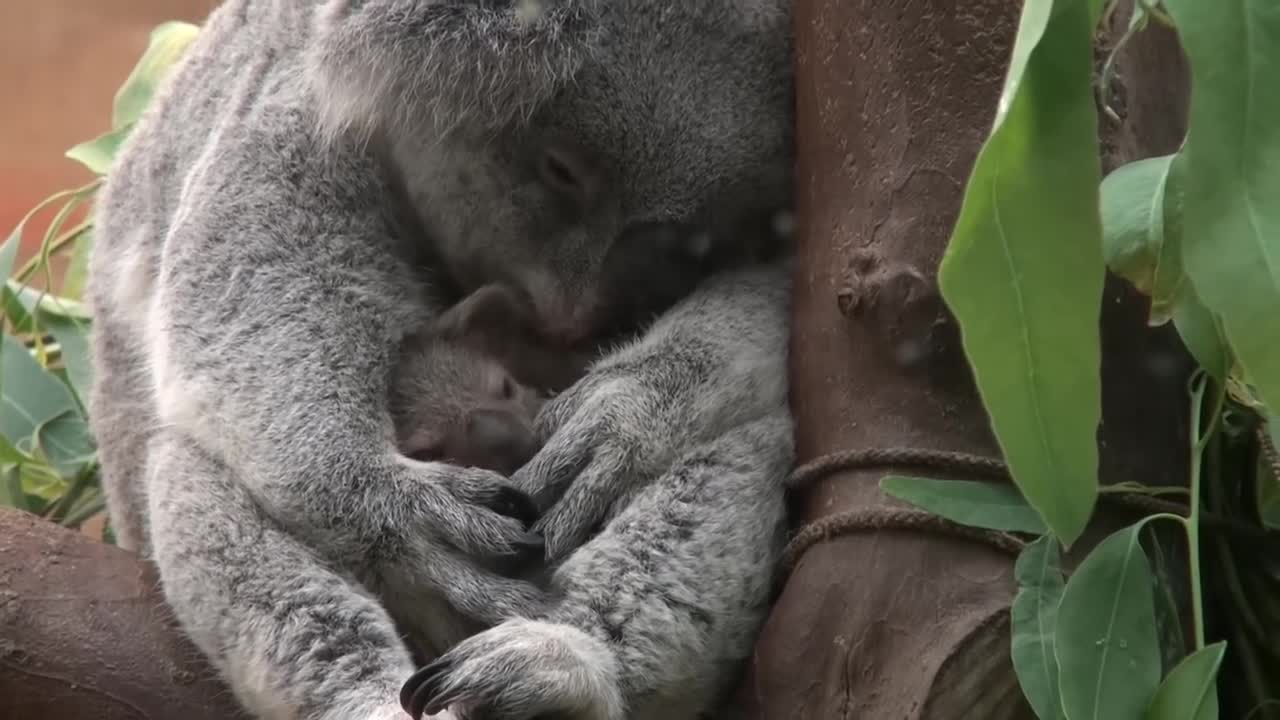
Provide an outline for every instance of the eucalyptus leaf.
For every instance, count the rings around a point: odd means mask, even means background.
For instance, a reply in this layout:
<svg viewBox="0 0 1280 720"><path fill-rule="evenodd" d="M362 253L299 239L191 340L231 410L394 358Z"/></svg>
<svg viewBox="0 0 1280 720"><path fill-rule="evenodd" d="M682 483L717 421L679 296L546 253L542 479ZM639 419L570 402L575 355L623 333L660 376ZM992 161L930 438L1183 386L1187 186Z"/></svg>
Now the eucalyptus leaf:
<svg viewBox="0 0 1280 720"><path fill-rule="evenodd" d="M1166 0L1165 6L1173 18L1190 65L1192 86L1185 160L1183 265L1197 295L1210 311L1221 318L1235 357L1269 407L1280 407L1280 325L1275 319L1280 302L1280 206L1273 200L1280 195L1280 123L1280 95L1272 91L1272 83L1280 72L1280 5L1271 2Z"/></svg>
<svg viewBox="0 0 1280 720"><path fill-rule="evenodd" d="M35 510L30 505L24 492L18 466L5 466L0 468L0 504L26 511Z"/></svg>
<svg viewBox="0 0 1280 720"><path fill-rule="evenodd" d="M1045 535L1024 548L1015 563L1015 577L1019 586L1011 607L1011 653L1014 669L1024 694L1040 720L1060 720L1064 718L1058 680L1058 666L1054 649L1054 635L1058 609L1064 589L1059 546L1053 536Z"/></svg>
<svg viewBox="0 0 1280 720"><path fill-rule="evenodd" d="M52 335L60 346L62 363L66 370L68 381L81 407L85 406L91 384L92 370L89 353L88 332L88 323L68 317L60 316L42 311L38 313L38 325Z"/></svg>
<svg viewBox="0 0 1280 720"><path fill-rule="evenodd" d="M1059 681L1065 715L1072 720L1131 720L1142 717L1161 679L1161 657L1155 620L1151 570L1138 538L1145 521L1112 534L1091 551L1067 583L1059 608L1055 634L1055 651L1060 670Z"/></svg>
<svg viewBox="0 0 1280 720"><path fill-rule="evenodd" d="M150 34L148 46L124 83L116 94L113 109L113 130L121 130L134 124L139 118L160 84L183 55L199 33L199 27L187 23L174 21L160 24Z"/></svg>
<svg viewBox="0 0 1280 720"><path fill-rule="evenodd" d="M130 128L126 127L118 130L113 130L94 139L77 145L66 151L65 156L80 163L95 174L101 176L106 175L116 155L127 136Z"/></svg>
<svg viewBox="0 0 1280 720"><path fill-rule="evenodd" d="M889 495L953 521L965 525L1002 531L1042 534L1048 531L1040 517L1012 485L970 481L954 481L902 476L888 476L880 482L881 489Z"/></svg>
<svg viewBox="0 0 1280 720"><path fill-rule="evenodd" d="M1145 716L1145 720L1217 720L1219 713L1216 689L1216 678L1226 650L1226 642L1219 642L1204 647L1188 656L1172 670L1162 683Z"/></svg>
<svg viewBox="0 0 1280 720"><path fill-rule="evenodd" d="M1161 325L1172 319L1176 321L1180 303L1190 301L1198 302L1184 272L1182 262L1182 239L1186 228L1184 219L1186 158L1184 154L1180 153L1171 157L1164 180L1162 210L1160 216L1162 220L1162 240L1154 276L1151 306L1149 310L1149 325Z"/></svg>
<svg viewBox="0 0 1280 720"><path fill-rule="evenodd" d="M8 289L15 293L22 304L28 311L33 313L38 310L42 315L46 314L78 320L87 321L91 319L91 314L83 302L78 301L63 297L54 296L46 292L26 286L12 279L8 281Z"/></svg>
<svg viewBox="0 0 1280 720"><path fill-rule="evenodd" d="M1159 296L1171 298L1180 273L1163 272L1166 287L1157 290L1157 272L1163 253L1165 236L1164 219L1166 181L1173 156L1169 155L1137 161L1120 167L1103 179L1100 190L1100 200L1104 259L1109 269L1130 282L1141 292L1153 297L1153 305Z"/></svg>
<svg viewBox="0 0 1280 720"><path fill-rule="evenodd" d="M1068 545L1079 536L1090 517L1097 497L1098 452L1096 434L1101 415L1099 319L1105 270L1101 249L1097 123L1091 80L1093 37L1099 2L1026 0L994 129L980 152L967 186L960 216L938 273L942 294L959 323L966 353L995 433L1016 484L1058 538Z"/></svg>
<svg viewBox="0 0 1280 720"><path fill-rule="evenodd" d="M24 335L35 331L35 321L28 307L16 293L10 287L6 286L0 289L0 309L3 313L4 317L11 324L11 332L16 335Z"/></svg>
<svg viewBox="0 0 1280 720"><path fill-rule="evenodd" d="M1214 316L1199 300L1190 284L1184 283L1179 292L1179 297L1174 305L1173 314L1174 326L1187 349L1199 365L1215 379L1221 381L1226 378L1230 364L1230 351L1226 339L1222 336L1219 322Z"/></svg>
<svg viewBox="0 0 1280 720"><path fill-rule="evenodd" d="M12 467L29 462L33 459L21 451L4 437L0 437L0 467Z"/></svg>
<svg viewBox="0 0 1280 720"><path fill-rule="evenodd" d="M67 480L55 469L39 461L25 463L20 466L21 485L28 499L37 499L42 507L55 502L64 494L69 484Z"/></svg>
<svg viewBox="0 0 1280 720"><path fill-rule="evenodd" d="M14 445L29 452L38 449L46 454L53 466L63 475L71 476L94 454L94 446L80 407L65 384L38 363L14 337L0 335L0 377L3 381L1 386L0 433Z"/></svg>

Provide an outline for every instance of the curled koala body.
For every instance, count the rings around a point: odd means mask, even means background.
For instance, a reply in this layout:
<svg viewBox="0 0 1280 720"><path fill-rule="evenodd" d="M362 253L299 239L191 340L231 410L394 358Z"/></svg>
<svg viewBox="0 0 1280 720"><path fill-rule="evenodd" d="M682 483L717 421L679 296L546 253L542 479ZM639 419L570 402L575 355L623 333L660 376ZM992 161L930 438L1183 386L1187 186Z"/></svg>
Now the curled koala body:
<svg viewBox="0 0 1280 720"><path fill-rule="evenodd" d="M404 707L416 716L450 707L463 717L637 720L691 719L716 708L750 650L767 611L772 574L784 540L785 514L781 481L792 461L791 425L786 403L786 282L784 269L769 266L720 275L657 321L644 338L621 348L592 367L587 377L543 408L538 434L552 439L513 479L543 504L556 500L534 527L545 533L551 566L548 606L536 616L514 618L465 640L414 675L402 692ZM724 384L741 389L755 400L725 402Z"/></svg>
<svg viewBox="0 0 1280 720"><path fill-rule="evenodd" d="M668 611L713 618L694 649L683 636L616 637L592 607L584 567L626 560L591 543L574 553L598 526L661 516L624 508L662 505L661 486L701 514L705 496L677 493L731 476L774 492L791 447L785 419L785 272L735 271L705 282L670 310L617 301L626 291L600 285L613 245L637 228L694 228L726 257L790 197L788 21L783 0L562 0L530 16L523 2L447 0L228 0L216 12L123 147L99 202L89 295L95 310L92 412L112 519L120 544L149 553L157 561L165 596L185 629L256 717L359 720L402 716L397 696L413 669L402 631L439 653L488 627L429 676L461 713L473 718L603 717L661 707L671 680L643 668L687 668L696 650L729 660L750 638L727 641L727 599L661 595L640 617ZM579 348L662 313L642 338L607 356L538 416L545 447L513 478L401 454L387 399L398 347L445 295L454 300L496 281L523 292L544 334ZM615 669L591 686L521 685L537 702L513 702L510 685L474 672L482 648L521 646L510 624L520 618L593 639ZM556 593L496 571L507 559L545 552L564 574ZM674 545L709 537L674 519L666 536L685 577L702 577L711 562ZM752 589L770 572L772 534L726 570ZM654 550L628 578L670 579L668 556ZM716 522L762 527L754 512L707 504ZM625 545L645 543L646 532L632 530Z"/></svg>

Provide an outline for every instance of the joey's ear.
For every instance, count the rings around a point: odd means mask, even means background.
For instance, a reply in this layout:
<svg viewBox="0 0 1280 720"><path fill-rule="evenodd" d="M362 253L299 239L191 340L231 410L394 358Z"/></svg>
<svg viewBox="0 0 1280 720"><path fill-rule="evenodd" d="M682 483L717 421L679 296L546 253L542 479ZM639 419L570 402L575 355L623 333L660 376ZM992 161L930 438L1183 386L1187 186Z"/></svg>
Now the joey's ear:
<svg viewBox="0 0 1280 720"><path fill-rule="evenodd" d="M487 334L500 336L531 327L534 320L526 302L522 302L517 294L507 286L499 284L490 284L480 288L441 314L433 327L439 336L450 339L483 337Z"/></svg>
<svg viewBox="0 0 1280 720"><path fill-rule="evenodd" d="M443 132L463 124L481 128L499 128L528 116L536 107L569 81L600 40L597 6L602 0L324 0L316 15L307 58L307 77L322 106L321 130L328 139L349 130L365 134L383 128L395 131L424 127Z"/></svg>

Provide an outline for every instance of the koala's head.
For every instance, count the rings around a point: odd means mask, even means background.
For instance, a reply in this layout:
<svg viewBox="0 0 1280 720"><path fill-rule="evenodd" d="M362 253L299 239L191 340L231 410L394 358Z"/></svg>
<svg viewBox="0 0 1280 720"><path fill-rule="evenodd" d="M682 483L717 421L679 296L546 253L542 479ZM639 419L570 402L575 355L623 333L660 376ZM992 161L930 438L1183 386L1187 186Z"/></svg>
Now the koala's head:
<svg viewBox="0 0 1280 720"><path fill-rule="evenodd" d="M418 460L447 462L461 466L485 468L508 476L537 453L532 423L543 400L542 395L516 381L496 359L428 332L411 337L402 345L400 360L393 378L389 405L401 453Z"/></svg>
<svg viewBox="0 0 1280 720"><path fill-rule="evenodd" d="M605 270L620 241L644 248L648 233L687 238L694 248L709 247L709 257L729 255L771 233L773 217L791 204L791 74L789 0L421 0L328 0L320 12L313 62L328 129L354 127L379 134L444 267L465 293L495 281L511 285L525 294L546 333L571 344L627 320L629 289L644 289L647 277L631 276L619 287Z"/></svg>

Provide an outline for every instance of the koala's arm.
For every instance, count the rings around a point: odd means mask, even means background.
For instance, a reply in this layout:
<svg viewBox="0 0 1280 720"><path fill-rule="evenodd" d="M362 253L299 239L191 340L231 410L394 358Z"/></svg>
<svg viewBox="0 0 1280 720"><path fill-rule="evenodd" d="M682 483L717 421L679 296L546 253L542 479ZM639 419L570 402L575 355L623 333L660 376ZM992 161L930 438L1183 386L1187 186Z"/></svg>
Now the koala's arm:
<svg viewBox="0 0 1280 720"><path fill-rule="evenodd" d="M331 134L353 129L359 131L372 129L372 124L418 126L427 118L443 131L464 124L499 127L527 115L568 81L596 48L598 0L326 0L317 12L314 26L316 37L309 50L309 73L319 97L327 98L322 127ZM386 117L386 108L400 108L398 117Z"/></svg>
<svg viewBox="0 0 1280 720"><path fill-rule="evenodd" d="M619 349L593 365L583 379L546 405L538 417L538 431L547 440L541 452L512 479L548 510L535 527L545 535L548 557L560 560L582 543L618 499L663 473L673 460L692 446L718 437L731 427L772 414L787 405L787 348L789 328L790 262L779 262L725 273L712 278L660 318L642 338Z"/></svg>
<svg viewBox="0 0 1280 720"><path fill-rule="evenodd" d="M530 521L531 502L494 473L410 460L398 454L386 399L393 354L404 330L427 311L408 263L398 256L379 198L378 170L361 153L323 153L311 144L310 129L298 112L262 108L256 142L231 146L188 179L185 206L171 227L146 322L160 423L186 434L221 460L275 522L342 568L371 568L397 590L438 589L464 613L488 622L528 610L538 594L530 586L489 575L463 558L511 554L533 541L518 516Z"/></svg>
<svg viewBox="0 0 1280 720"><path fill-rule="evenodd" d="M220 673L242 705L257 719L304 718L311 720L392 720L405 717L395 700L399 688L414 666L396 628L383 606L349 574L340 572L265 515L246 488L227 466L180 433L161 430L151 442L149 502L154 553L165 598L188 635Z"/></svg>
<svg viewBox="0 0 1280 720"><path fill-rule="evenodd" d="M555 573L552 584L559 601L544 618L514 619L467 640L413 676L402 692L402 704L415 716L454 706L493 720L521 720L533 717L587 717L605 720L662 720L697 717L716 708L751 650L758 629L765 616L776 563L784 541L785 514L782 478L792 460L791 423L785 410L733 428L715 440L689 449L667 472L640 492L598 535L577 551Z"/></svg>

